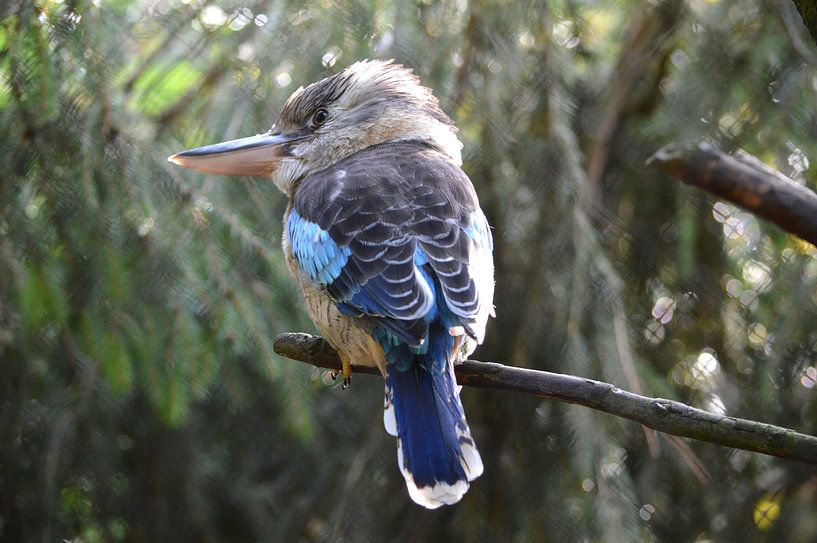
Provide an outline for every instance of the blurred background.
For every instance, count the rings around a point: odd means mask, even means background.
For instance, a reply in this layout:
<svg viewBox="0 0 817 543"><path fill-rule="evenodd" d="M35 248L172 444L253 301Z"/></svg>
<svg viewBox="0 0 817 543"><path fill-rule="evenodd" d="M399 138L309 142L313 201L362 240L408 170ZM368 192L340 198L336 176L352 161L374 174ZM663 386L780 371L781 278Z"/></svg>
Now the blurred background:
<svg viewBox="0 0 817 543"><path fill-rule="evenodd" d="M817 541L817 475L806 465L646 431L641 426L584 408L505 393L464 389L464 404L487 469L459 505L429 512L411 503L396 464L395 442L382 429L382 382L361 375L346 392L308 366L279 358L271 349L276 333L313 330L278 248L285 200L267 180L208 176L171 166L165 157L181 149L267 131L290 92L362 58L393 58L416 70L460 128L465 164L495 231L497 271L496 318L475 358L590 377L642 394L677 399L696 407L815 433L817 422L817 249L644 163L665 143L706 140L729 152L741 147L797 181L816 188L817 51L791 3L783 0L445 1L5 0L0 8L0 535L3 541L559 541L776 541Z"/></svg>

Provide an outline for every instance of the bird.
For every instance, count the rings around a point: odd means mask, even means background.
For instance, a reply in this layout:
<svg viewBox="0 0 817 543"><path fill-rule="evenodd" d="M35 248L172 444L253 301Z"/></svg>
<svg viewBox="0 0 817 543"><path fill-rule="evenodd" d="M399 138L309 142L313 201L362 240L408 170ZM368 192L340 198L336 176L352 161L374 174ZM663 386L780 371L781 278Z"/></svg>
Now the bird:
<svg viewBox="0 0 817 543"><path fill-rule="evenodd" d="M377 367L385 380L384 427L397 440L398 464L412 501L431 510L460 501L484 467L467 422L454 372L454 363L466 359L485 338L488 319L494 315L494 272L492 232L472 183L462 168L462 146L454 123L442 110L437 99L410 68L391 60L364 60L356 62L335 74L292 92L271 129L261 134L183 151L167 158L173 164L212 174L269 177L288 199L281 246L290 272L297 282L314 325L340 356L344 389L350 384L352 364Z"/></svg>

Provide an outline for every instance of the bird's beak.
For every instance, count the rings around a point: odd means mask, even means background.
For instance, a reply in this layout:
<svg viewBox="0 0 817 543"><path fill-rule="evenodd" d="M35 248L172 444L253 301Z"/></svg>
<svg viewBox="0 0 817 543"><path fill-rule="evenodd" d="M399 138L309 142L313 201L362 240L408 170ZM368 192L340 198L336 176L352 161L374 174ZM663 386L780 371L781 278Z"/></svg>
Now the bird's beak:
<svg viewBox="0 0 817 543"><path fill-rule="evenodd" d="M168 157L168 161L181 166L207 173L237 176L269 176L277 167L280 160L288 154L291 144L306 137L305 132L281 133L274 134L267 133L205 146L183 151Z"/></svg>

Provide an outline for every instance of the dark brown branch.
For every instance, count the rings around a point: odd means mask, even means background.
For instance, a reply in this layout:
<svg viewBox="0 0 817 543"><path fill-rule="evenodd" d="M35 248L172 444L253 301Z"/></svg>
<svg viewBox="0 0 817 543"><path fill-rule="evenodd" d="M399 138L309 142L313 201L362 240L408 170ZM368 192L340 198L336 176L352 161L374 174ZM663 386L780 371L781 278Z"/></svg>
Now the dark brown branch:
<svg viewBox="0 0 817 543"><path fill-rule="evenodd" d="M817 246L817 194L768 167L753 156L743 153L733 156L725 154L706 143L680 145L672 144L661 149L650 158L648 163L656 163L669 173L685 183L702 189L736 204L758 216L772 222L784 230Z"/></svg>
<svg viewBox="0 0 817 543"><path fill-rule="evenodd" d="M611 384L575 376L507 366L496 363L467 361L455 367L458 383L465 386L521 393L581 405L631 420L661 432L817 465L817 437L801 434L792 430L767 424L711 413L671 400L645 397L621 390ZM302 333L288 333L277 336L274 342L275 352L283 356L320 367L339 370L341 363L336 353L322 338ZM354 366L355 373L378 374L377 368Z"/></svg>

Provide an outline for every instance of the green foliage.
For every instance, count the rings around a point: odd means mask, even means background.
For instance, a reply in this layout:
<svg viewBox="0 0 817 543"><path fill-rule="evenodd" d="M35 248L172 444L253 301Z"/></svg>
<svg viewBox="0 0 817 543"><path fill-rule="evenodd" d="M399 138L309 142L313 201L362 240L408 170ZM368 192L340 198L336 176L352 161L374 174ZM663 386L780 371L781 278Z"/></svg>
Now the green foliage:
<svg viewBox="0 0 817 543"><path fill-rule="evenodd" d="M175 104L194 85L201 80L203 73L188 61L180 61L171 66L153 65L148 66L133 85L134 94L132 99L134 106L139 112L148 116L155 116L171 105Z"/></svg>
<svg viewBox="0 0 817 543"><path fill-rule="evenodd" d="M64 324L67 315L66 298L58 277L54 277L53 271L45 267L39 267L30 271L24 271L19 291L19 307L24 332L34 340L45 331L58 329Z"/></svg>
<svg viewBox="0 0 817 543"><path fill-rule="evenodd" d="M13 0L0 8L0 404L0 533L0 540L155 541L285 540L812 541L817 538L813 473L793 463L645 433L635 425L570 406L466 389L462 396L487 469L460 505L433 513L411 504L395 464L394 444L382 429L382 385L360 376L345 394L324 384L319 373L275 357L271 342L277 332L311 329L278 248L286 200L265 180L233 180L181 171L165 161L182 148L266 131L291 91L363 57L395 58L415 69L459 125L466 165L496 234L497 313L478 358L605 379L625 388L814 433L817 429L816 250L741 211L676 183L643 162L668 141L707 139L728 150L743 148L814 189L815 47L800 28L787 25L789 4L765 2L470 2L274 2L220 3L124 0L95 2Z"/></svg>

